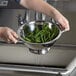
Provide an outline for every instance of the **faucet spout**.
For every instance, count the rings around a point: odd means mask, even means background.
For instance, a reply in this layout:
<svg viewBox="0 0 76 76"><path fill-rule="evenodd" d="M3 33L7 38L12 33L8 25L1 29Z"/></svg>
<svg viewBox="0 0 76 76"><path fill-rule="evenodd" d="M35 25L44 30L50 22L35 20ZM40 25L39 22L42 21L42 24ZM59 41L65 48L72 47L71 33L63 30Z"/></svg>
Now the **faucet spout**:
<svg viewBox="0 0 76 76"><path fill-rule="evenodd" d="M23 18L22 17L20 13L18 16L18 26L20 26L24 24Z"/></svg>

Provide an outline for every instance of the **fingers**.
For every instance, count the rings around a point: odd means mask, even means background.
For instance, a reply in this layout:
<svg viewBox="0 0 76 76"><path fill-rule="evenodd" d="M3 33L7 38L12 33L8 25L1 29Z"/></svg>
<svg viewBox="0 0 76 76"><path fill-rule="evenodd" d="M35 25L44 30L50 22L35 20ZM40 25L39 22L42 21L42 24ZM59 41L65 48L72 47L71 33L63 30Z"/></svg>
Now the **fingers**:
<svg viewBox="0 0 76 76"><path fill-rule="evenodd" d="M9 41L12 42L17 43L17 39L13 37L14 36L10 33L8 37Z"/></svg>
<svg viewBox="0 0 76 76"><path fill-rule="evenodd" d="M65 19L62 24L62 25L68 32L70 29L68 20Z"/></svg>
<svg viewBox="0 0 76 76"><path fill-rule="evenodd" d="M12 30L11 29L11 33L13 36L14 37L17 39L18 39L18 35L15 33L17 32L15 32Z"/></svg>
<svg viewBox="0 0 76 76"><path fill-rule="evenodd" d="M65 29L67 31L71 30L70 29L69 23L67 19L65 17L61 17L58 21L60 23L60 27L63 31Z"/></svg>
<svg viewBox="0 0 76 76"><path fill-rule="evenodd" d="M67 20L64 25L66 30L69 31L70 29L69 22Z"/></svg>
<svg viewBox="0 0 76 76"><path fill-rule="evenodd" d="M16 34L17 33L12 30L10 30L10 32L8 34L8 38L10 42L18 43L16 42L18 42L17 38L18 40L18 35Z"/></svg>

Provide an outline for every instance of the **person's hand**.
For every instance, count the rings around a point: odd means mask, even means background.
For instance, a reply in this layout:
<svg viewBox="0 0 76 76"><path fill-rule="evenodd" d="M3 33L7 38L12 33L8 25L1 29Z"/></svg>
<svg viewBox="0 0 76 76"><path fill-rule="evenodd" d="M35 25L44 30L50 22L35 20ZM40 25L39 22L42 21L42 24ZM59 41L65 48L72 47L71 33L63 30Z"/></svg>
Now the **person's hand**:
<svg viewBox="0 0 76 76"><path fill-rule="evenodd" d="M66 17L63 16L58 10L53 7L52 8L51 12L52 10L52 17L60 24L60 28L63 30L69 31L70 29L69 22L66 18Z"/></svg>
<svg viewBox="0 0 76 76"><path fill-rule="evenodd" d="M65 29L67 31L71 30L70 29L68 20L62 15L60 14L56 16L56 19L60 25L61 30L62 29Z"/></svg>
<svg viewBox="0 0 76 76"><path fill-rule="evenodd" d="M9 43L13 42L16 43L17 43L18 35L15 33L17 32L15 32L11 29L7 27L0 27L0 38L8 42Z"/></svg>

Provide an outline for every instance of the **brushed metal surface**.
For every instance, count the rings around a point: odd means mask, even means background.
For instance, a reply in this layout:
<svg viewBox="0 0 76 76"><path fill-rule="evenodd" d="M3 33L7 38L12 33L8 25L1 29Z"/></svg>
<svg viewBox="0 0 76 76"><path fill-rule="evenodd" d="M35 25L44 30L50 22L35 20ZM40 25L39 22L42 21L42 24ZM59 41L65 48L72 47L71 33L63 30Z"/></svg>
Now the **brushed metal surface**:
<svg viewBox="0 0 76 76"><path fill-rule="evenodd" d="M0 76L59 76L57 75L51 74L47 74L35 73L23 72L19 72L7 71L0 71Z"/></svg>
<svg viewBox="0 0 76 76"><path fill-rule="evenodd" d="M11 45L0 45L0 62L16 63L28 64L43 65L58 66L65 66L69 64L76 55L76 49L75 48L71 48L67 47L69 48L65 47L51 47L51 50L45 55L37 55L32 53L28 50L29 49L24 46L26 45L19 45L13 44L15 45L9 44Z"/></svg>

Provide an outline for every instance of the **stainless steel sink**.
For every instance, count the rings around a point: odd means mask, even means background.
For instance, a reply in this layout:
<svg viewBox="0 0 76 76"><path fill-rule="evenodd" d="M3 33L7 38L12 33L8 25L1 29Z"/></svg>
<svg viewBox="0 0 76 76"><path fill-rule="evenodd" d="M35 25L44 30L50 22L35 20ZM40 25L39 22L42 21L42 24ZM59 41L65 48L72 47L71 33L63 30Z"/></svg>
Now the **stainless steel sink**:
<svg viewBox="0 0 76 76"><path fill-rule="evenodd" d="M76 46L72 45L63 45L63 44L61 45L55 44L51 49L46 55L39 55L33 54L29 52L28 48L25 47L25 45L19 44L1 44L0 47L0 70L16 71L26 72L41 73L52 74L56 75L60 73L64 76L64 75L69 74L75 69L76 65L76 57L75 59L76 53Z"/></svg>
<svg viewBox="0 0 76 76"><path fill-rule="evenodd" d="M71 0L60 1L60 0L54 5L56 5L56 9L57 7L63 14L63 15L67 17L70 23L71 30L70 31L65 33L56 43L46 55L40 55L32 54L28 49L27 47L22 44L13 44L1 43L0 41L0 75L3 76L36 76L34 75L39 76L57 76L57 73L58 75L60 71L63 76L69 76L66 74L70 74L70 76L74 76L76 75L74 71L76 67L76 34L75 36L76 28L76 15L75 17L76 13L76 1L74 0L71 1ZM26 9L0 9L0 24L4 25L4 26L8 25L6 26L10 27L16 31L18 28L17 17L19 14L23 14L21 15L24 16L25 10ZM34 20L34 14L35 12L30 10L31 14L30 16L30 20ZM50 20L49 16L48 18L47 16L46 20ZM52 1L55 2L52 0L48 0L50 1L49 3L51 3L51 1Z"/></svg>

